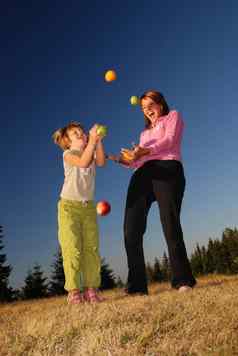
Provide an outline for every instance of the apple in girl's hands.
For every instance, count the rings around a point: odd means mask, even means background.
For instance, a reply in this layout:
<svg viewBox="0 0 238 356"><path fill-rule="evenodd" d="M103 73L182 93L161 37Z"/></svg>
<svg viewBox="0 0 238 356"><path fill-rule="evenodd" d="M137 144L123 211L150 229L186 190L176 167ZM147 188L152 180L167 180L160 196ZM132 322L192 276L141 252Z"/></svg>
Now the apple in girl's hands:
<svg viewBox="0 0 238 356"><path fill-rule="evenodd" d="M97 142L103 138L106 135L107 131L107 127L102 125L94 124L92 128L89 131L88 143L89 142L91 142L93 144L97 144Z"/></svg>
<svg viewBox="0 0 238 356"><path fill-rule="evenodd" d="M97 128L97 134L101 136L101 137L105 137L107 135L107 131L108 131L106 126L102 125L98 125Z"/></svg>
<svg viewBox="0 0 238 356"><path fill-rule="evenodd" d="M106 201L100 201L99 203L98 201L96 208L97 214L103 216L107 215L111 211L111 207L109 203Z"/></svg>

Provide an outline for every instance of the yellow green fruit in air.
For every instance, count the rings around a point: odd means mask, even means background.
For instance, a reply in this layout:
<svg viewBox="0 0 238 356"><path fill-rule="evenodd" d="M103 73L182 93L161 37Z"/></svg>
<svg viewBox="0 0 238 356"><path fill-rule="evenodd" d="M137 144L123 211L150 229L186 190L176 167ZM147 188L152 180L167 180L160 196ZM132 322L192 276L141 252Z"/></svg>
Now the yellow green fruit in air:
<svg viewBox="0 0 238 356"><path fill-rule="evenodd" d="M110 82L116 80L117 76L116 72L113 70L108 70L105 74L105 81Z"/></svg>
<svg viewBox="0 0 238 356"><path fill-rule="evenodd" d="M97 134L103 137L107 135L107 127L103 125L99 125L97 129Z"/></svg>
<svg viewBox="0 0 238 356"><path fill-rule="evenodd" d="M131 105L138 105L140 100L139 99L137 96L131 96L130 101Z"/></svg>

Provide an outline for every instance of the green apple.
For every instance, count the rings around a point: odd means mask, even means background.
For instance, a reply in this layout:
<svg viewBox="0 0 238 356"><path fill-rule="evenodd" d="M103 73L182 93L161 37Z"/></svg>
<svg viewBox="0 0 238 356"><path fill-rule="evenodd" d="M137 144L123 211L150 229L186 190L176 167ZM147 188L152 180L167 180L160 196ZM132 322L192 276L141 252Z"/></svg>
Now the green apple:
<svg viewBox="0 0 238 356"><path fill-rule="evenodd" d="M131 96L130 101L131 105L138 105L140 101L138 97L136 96Z"/></svg>
<svg viewBox="0 0 238 356"><path fill-rule="evenodd" d="M107 127L103 125L98 125L97 132L97 134L103 137L107 135Z"/></svg>

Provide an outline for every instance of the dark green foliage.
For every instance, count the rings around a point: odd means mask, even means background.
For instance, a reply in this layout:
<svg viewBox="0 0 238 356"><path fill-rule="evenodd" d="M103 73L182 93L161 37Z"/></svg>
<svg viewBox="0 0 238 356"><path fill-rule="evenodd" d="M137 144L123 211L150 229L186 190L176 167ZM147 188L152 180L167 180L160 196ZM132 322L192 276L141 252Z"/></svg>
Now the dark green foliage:
<svg viewBox="0 0 238 356"><path fill-rule="evenodd" d="M7 259L6 254L0 253L0 302L7 302L11 300L12 293L12 289L8 287L9 281L9 277L12 269L10 265L6 264ZM0 251L3 250L4 246L2 241L3 239L3 228L4 227L0 226Z"/></svg>
<svg viewBox="0 0 238 356"><path fill-rule="evenodd" d="M200 248L198 243L197 242L196 247L192 255L191 256L191 262L190 260L192 270L195 275L202 275L204 274L203 257L202 252Z"/></svg>
<svg viewBox="0 0 238 356"><path fill-rule="evenodd" d="M161 264L161 268L162 280L165 281L169 281L171 277L171 272L170 263L166 253L165 251L164 254L162 258Z"/></svg>
<svg viewBox="0 0 238 356"><path fill-rule="evenodd" d="M159 283L163 281L163 275L160 262L159 262L158 258L155 258L154 262L153 275L153 282L159 282ZM169 270L168 273L166 274L169 274Z"/></svg>
<svg viewBox="0 0 238 356"><path fill-rule="evenodd" d="M148 262L146 265L146 271L147 279L149 283L152 282L153 282L154 272L154 270L150 263Z"/></svg>
<svg viewBox="0 0 238 356"><path fill-rule="evenodd" d="M55 255L55 260L52 265L53 270L52 271L51 277L49 285L49 295L54 296L58 295L62 295L66 293L65 288L64 290L65 278L63 266L63 261L62 254L60 249L59 248L57 252Z"/></svg>
<svg viewBox="0 0 238 356"><path fill-rule="evenodd" d="M169 280L171 276L171 272L169 260L165 251L160 263L159 258L155 258L153 267L151 263L147 262L146 266L146 270L147 278L148 283L152 283L155 282L159 283L164 282Z"/></svg>
<svg viewBox="0 0 238 356"><path fill-rule="evenodd" d="M43 271L41 270L41 266L37 264L35 264L33 268L33 271L29 270L25 281L25 285L22 290L24 299L32 299L46 297L47 295L47 285L46 280L48 279L43 277Z"/></svg>
<svg viewBox="0 0 238 356"><path fill-rule="evenodd" d="M194 275L205 275L210 273L227 274L233 274L238 273L238 231L235 227L235 229L226 228L223 232L221 242L217 239L213 240L210 237L207 247L203 246L201 247L197 244L195 249L191 256L191 265Z"/></svg>
<svg viewBox="0 0 238 356"><path fill-rule="evenodd" d="M116 280L116 287L119 288L123 288L124 286L124 284L121 279L119 275Z"/></svg>
<svg viewBox="0 0 238 356"><path fill-rule="evenodd" d="M110 268L108 264L106 263L104 257L101 262L101 284L100 289L102 290L111 289L115 287L116 287L116 283L114 273Z"/></svg>

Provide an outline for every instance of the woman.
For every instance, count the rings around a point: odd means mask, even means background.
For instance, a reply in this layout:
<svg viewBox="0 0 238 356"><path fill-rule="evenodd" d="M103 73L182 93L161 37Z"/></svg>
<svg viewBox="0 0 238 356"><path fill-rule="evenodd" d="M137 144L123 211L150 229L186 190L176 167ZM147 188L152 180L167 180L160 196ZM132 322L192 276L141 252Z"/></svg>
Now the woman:
<svg viewBox="0 0 238 356"><path fill-rule="evenodd" d="M147 216L152 202L157 201L159 207L161 223L168 247L172 276L171 285L182 292L191 289L196 283L191 271L184 243L182 230L180 222L180 214L185 185L185 180L180 149L184 124L180 114L176 110L170 111L168 106L162 94L156 91L148 91L141 96L140 101L145 121L145 130L141 133L139 145L130 150L122 149L119 157L108 156L113 160L136 169L130 180L127 196L124 223L124 234L128 265L128 283L127 290L128 294L148 294L147 282L143 248L143 236L146 230Z"/></svg>

